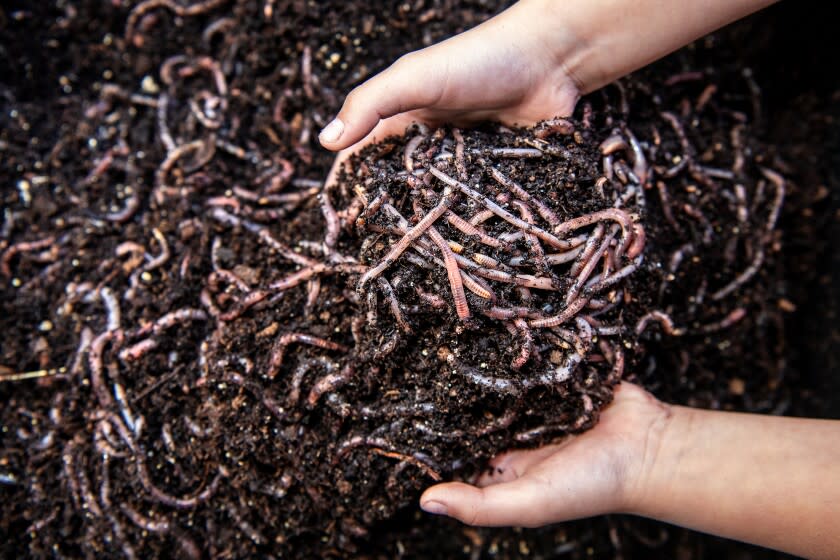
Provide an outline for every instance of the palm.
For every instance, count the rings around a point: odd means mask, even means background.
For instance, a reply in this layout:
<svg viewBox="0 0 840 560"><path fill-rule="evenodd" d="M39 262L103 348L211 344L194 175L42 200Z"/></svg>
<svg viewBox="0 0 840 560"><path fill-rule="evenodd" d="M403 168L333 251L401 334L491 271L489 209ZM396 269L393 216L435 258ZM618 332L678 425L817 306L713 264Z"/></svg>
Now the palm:
<svg viewBox="0 0 840 560"><path fill-rule="evenodd" d="M470 524L536 526L556 521L579 518L622 509L645 471L646 465L655 455L656 434L663 428L669 416L667 407L641 389L628 383L622 383L617 390L615 400L604 412L595 428L579 436L535 450L508 452L491 462L494 471L481 477L475 487L460 483L447 483L430 488L421 499L421 503L439 500L457 506L450 514Z"/></svg>

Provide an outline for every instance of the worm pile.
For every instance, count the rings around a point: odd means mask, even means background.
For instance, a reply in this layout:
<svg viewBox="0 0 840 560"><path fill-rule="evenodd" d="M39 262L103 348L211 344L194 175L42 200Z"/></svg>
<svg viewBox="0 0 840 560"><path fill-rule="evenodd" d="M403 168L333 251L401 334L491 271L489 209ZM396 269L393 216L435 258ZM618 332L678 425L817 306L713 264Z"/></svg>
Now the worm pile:
<svg viewBox="0 0 840 560"><path fill-rule="evenodd" d="M776 372L775 315L768 307L786 183L749 128L759 94L749 74L725 83L700 71L623 82L582 100L574 117L553 119L526 130L487 125L474 130L413 128L354 155L334 186L321 184L332 157L315 146L314 135L374 56L355 43L374 36L396 37L393 55L405 49L401 28L419 45L430 40L410 22L422 18L437 35L457 29L462 15L436 3L416 14L401 7L388 14L329 13L298 3L148 0L107 9L110 32L85 46L58 98L30 102L25 88L4 90L0 172L5 183L0 249L2 442L0 474L8 552L76 556L139 557L149 550L186 557L348 554L368 547L378 523L391 518L433 481L474 476L494 454L515 446L536 446L593 426L620 379L687 391L708 406L707 387L724 382L755 411L779 407L779 382L750 381L712 368L738 356L731 340L759 340L748 358ZM51 37L84 36L91 6L60 3ZM326 32L301 39L298 31L314 21ZM333 32L354 17L359 22L338 39ZM85 84L85 63L96 69L95 81ZM473 22L487 15L475 6L466 10ZM183 26L194 41L172 34ZM342 64L356 52L358 68Z"/></svg>

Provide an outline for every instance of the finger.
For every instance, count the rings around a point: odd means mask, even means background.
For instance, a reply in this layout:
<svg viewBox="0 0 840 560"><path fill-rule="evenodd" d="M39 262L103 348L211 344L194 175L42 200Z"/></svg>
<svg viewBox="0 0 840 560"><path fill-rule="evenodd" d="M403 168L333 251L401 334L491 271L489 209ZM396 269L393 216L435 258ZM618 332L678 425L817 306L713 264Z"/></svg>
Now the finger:
<svg viewBox="0 0 840 560"><path fill-rule="evenodd" d="M511 482L481 488L458 482L440 484L430 488L421 496L420 505L426 512L453 517L469 525L484 526L522 526L531 527L538 526L551 522L550 514L552 510L544 484L539 484L533 478L524 477Z"/></svg>
<svg viewBox="0 0 840 560"><path fill-rule="evenodd" d="M404 56L388 68L352 91L347 97L337 117L326 126L319 135L319 139L324 147L331 150L341 150L358 142L372 131L381 120L409 111L434 104L440 97L445 81L446 69L436 68L434 72L423 69L429 66L428 55L417 52Z"/></svg>
<svg viewBox="0 0 840 560"><path fill-rule="evenodd" d="M527 473L529 469L543 461L554 454L566 444L567 440L562 443L550 445L531 450L521 450L511 451L500 455L491 460L489 465L492 470L484 473L477 479L476 486L483 487L495 484L513 481Z"/></svg>

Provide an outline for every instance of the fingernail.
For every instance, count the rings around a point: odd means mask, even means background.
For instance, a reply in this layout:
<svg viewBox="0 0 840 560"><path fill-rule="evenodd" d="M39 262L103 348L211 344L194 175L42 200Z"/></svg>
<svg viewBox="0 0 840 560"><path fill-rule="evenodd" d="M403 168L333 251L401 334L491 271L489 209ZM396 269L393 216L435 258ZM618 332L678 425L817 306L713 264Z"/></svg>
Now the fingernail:
<svg viewBox="0 0 840 560"><path fill-rule="evenodd" d="M319 133L319 138L322 142L333 143L337 141L341 136L344 130L344 124L339 118L335 118Z"/></svg>
<svg viewBox="0 0 840 560"><path fill-rule="evenodd" d="M425 511L432 514L441 515L448 515L448 507L443 503L435 501L427 501L421 504L421 508Z"/></svg>

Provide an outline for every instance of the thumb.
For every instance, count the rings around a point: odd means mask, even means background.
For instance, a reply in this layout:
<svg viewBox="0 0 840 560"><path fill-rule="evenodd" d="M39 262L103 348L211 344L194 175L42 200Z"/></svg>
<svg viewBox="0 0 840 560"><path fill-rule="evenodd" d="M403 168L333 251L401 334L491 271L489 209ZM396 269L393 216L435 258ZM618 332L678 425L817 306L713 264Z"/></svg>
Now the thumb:
<svg viewBox="0 0 840 560"><path fill-rule="evenodd" d="M498 484L481 488L458 482L447 483L436 485L426 490L420 500L421 508L430 513L447 515L469 525L484 526L513 526L534 527L543 525L553 521L550 517L551 508L545 486L538 484L527 476L511 482Z"/></svg>
<svg viewBox="0 0 840 560"><path fill-rule="evenodd" d="M348 95L338 115L319 133L319 140L325 148L335 151L349 147L368 135L381 120L408 111L432 105L440 98L445 80L441 80L441 70L432 71L433 65L429 64L427 52L420 51L403 56L387 69L356 88Z"/></svg>

